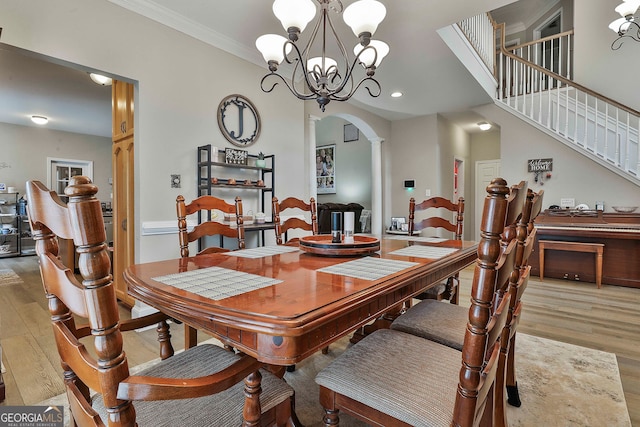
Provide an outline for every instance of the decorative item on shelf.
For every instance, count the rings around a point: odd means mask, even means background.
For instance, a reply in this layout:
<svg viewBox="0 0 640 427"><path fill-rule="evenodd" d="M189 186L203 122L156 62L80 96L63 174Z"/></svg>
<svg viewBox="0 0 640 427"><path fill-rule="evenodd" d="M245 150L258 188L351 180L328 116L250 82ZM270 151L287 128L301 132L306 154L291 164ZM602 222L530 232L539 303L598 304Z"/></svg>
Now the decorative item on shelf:
<svg viewBox="0 0 640 427"><path fill-rule="evenodd" d="M259 152L258 157L256 161L256 167L263 168L267 167L266 166L266 162L264 158L264 154L261 152Z"/></svg>
<svg viewBox="0 0 640 427"><path fill-rule="evenodd" d="M229 178L231 179L228 179L227 183L230 185L236 185L236 180L233 178Z"/></svg>
<svg viewBox="0 0 640 427"><path fill-rule="evenodd" d="M262 212L257 212L255 215L255 223L258 224L264 224L265 222L265 214Z"/></svg>
<svg viewBox="0 0 640 427"><path fill-rule="evenodd" d="M252 185L252 181L250 179L246 179L245 181L244 179L244 185L246 186L250 186Z"/></svg>
<svg viewBox="0 0 640 427"><path fill-rule="evenodd" d="M259 187L264 187L265 185L263 180L262 179L258 179L256 185Z"/></svg>
<svg viewBox="0 0 640 427"><path fill-rule="evenodd" d="M216 185L220 182L219 181L217 177L213 177L212 179L211 177L211 183L215 185Z"/></svg>
<svg viewBox="0 0 640 427"><path fill-rule="evenodd" d="M613 206L614 211L615 211L619 213L631 213L635 211L638 207L636 206Z"/></svg>
<svg viewBox="0 0 640 427"><path fill-rule="evenodd" d="M305 47L301 50L297 43L300 34L315 16L316 8L313 0L274 0L272 11L287 32L288 38L274 34L267 34L259 37L256 41L256 46L267 63L270 71L261 79L261 87L264 92L271 92L280 81L299 99L306 100L315 99L324 113L326 105L332 100L347 101L363 84L371 97L378 97L381 92L380 84L373 77L377 68L390 49L385 42L371 39L386 14L386 7L376 0L360 0L353 3L344 10L340 0L317 0L320 6L320 15ZM351 61L343 43L339 38L331 18L330 12L342 15L345 22L360 41L353 50L355 57ZM340 55L338 60L328 57L326 51L334 49L330 46L327 50L327 39L332 35ZM283 61L293 65L291 77L286 79L276 71ZM366 74L358 81L354 75L359 63L364 69ZM265 80L273 76L277 79L270 88L265 88ZM320 50L320 56L311 57L313 51ZM339 63L345 65L344 69L339 68Z"/></svg>
<svg viewBox="0 0 640 427"><path fill-rule="evenodd" d="M634 15L640 6L640 0L626 0L616 7L615 11L621 15L622 17L612 22L608 27L617 34L618 38L613 41L611 45L611 50L618 50L622 45L625 39L628 38L637 42L640 42L640 27L636 21Z"/></svg>
<svg viewBox="0 0 640 427"><path fill-rule="evenodd" d="M225 162L229 164L247 165L248 153L246 150L241 150L229 148L225 148Z"/></svg>

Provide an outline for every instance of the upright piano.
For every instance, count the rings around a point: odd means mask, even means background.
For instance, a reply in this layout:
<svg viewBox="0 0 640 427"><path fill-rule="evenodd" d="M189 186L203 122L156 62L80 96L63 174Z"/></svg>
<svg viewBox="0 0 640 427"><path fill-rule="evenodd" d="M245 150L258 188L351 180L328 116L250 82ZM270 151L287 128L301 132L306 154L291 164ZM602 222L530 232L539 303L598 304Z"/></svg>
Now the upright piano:
<svg viewBox="0 0 640 427"><path fill-rule="evenodd" d="M604 244L602 284L606 284L640 288L640 214L628 213L605 213L593 210L547 209L535 219L537 233L534 251L529 260L532 267L532 275L539 275L538 240L600 243ZM591 282L595 282L595 263L593 255L589 253L558 251L545 251L544 276Z"/></svg>

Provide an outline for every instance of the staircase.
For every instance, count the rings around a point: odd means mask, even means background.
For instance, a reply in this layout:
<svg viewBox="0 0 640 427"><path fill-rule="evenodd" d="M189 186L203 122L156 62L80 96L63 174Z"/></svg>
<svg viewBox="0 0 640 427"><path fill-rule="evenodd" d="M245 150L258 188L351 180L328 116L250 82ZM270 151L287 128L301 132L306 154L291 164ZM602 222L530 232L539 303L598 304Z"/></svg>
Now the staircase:
<svg viewBox="0 0 640 427"><path fill-rule="evenodd" d="M505 47L504 24L495 24L487 13L463 21L440 34L456 53L457 49L450 41L456 32L476 55L475 64L481 63L493 77L493 87L481 82L487 91L494 90L490 94L497 105L613 172L640 186L640 154L639 147L640 113L583 86L571 80L573 31L569 31L515 47ZM470 58L457 55L464 62Z"/></svg>

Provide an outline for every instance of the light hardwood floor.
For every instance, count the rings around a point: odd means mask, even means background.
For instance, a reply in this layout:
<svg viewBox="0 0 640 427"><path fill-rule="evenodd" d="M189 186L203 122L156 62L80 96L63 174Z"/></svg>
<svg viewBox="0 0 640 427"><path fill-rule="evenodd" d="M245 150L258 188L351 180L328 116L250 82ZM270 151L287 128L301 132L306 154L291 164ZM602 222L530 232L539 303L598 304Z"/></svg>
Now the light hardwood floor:
<svg viewBox="0 0 640 427"><path fill-rule="evenodd" d="M523 298L525 305L519 330L528 334L609 352L616 353L626 399L633 426L640 427L640 329L640 289L604 285L598 290L594 283L564 281L548 279L542 282L533 276ZM2 358L7 370L4 376L7 398L1 405L23 405L34 404L63 392L64 388L58 357L50 326L47 305L40 280L36 257L0 259L0 269L11 268L23 279L24 284L0 287L0 344L3 350ZM131 366L156 358L158 349L155 330L125 334L125 348ZM461 302L468 301L473 270L469 268L461 273ZM183 345L183 329L181 325L172 325L173 344L177 350ZM121 317L129 318L129 310L121 307ZM200 334L201 339L208 338Z"/></svg>

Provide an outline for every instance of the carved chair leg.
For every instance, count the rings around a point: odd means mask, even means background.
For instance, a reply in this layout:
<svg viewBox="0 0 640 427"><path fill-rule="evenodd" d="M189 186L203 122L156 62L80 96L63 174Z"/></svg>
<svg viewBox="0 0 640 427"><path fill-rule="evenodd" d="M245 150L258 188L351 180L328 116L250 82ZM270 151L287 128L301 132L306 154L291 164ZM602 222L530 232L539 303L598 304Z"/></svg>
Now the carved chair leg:
<svg viewBox="0 0 640 427"><path fill-rule="evenodd" d="M245 378L245 386L244 390L245 396L245 401L243 409L243 420L242 427L256 427L260 425L261 412L260 399L262 374L258 371L254 371Z"/></svg>
<svg viewBox="0 0 640 427"><path fill-rule="evenodd" d="M515 343L516 333L511 339L507 361L506 374L506 378L507 402L512 406L517 407L521 407L521 401L519 395L516 378L515 371Z"/></svg>
<svg viewBox="0 0 640 427"><path fill-rule="evenodd" d="M323 418L323 421L325 425L325 427L335 427L339 426L339 410L334 410L326 409L325 407L325 414Z"/></svg>
<svg viewBox="0 0 640 427"><path fill-rule="evenodd" d="M324 387L320 386L319 393L319 402L323 408L325 412L323 418L323 420L325 427L334 427L339 426L339 409L337 409L335 403L336 397L336 393L333 391Z"/></svg>
<svg viewBox="0 0 640 427"><path fill-rule="evenodd" d="M160 356L162 360L164 360L174 355L174 350L171 341L171 337L169 324L163 320L157 325L158 340L160 344Z"/></svg>

